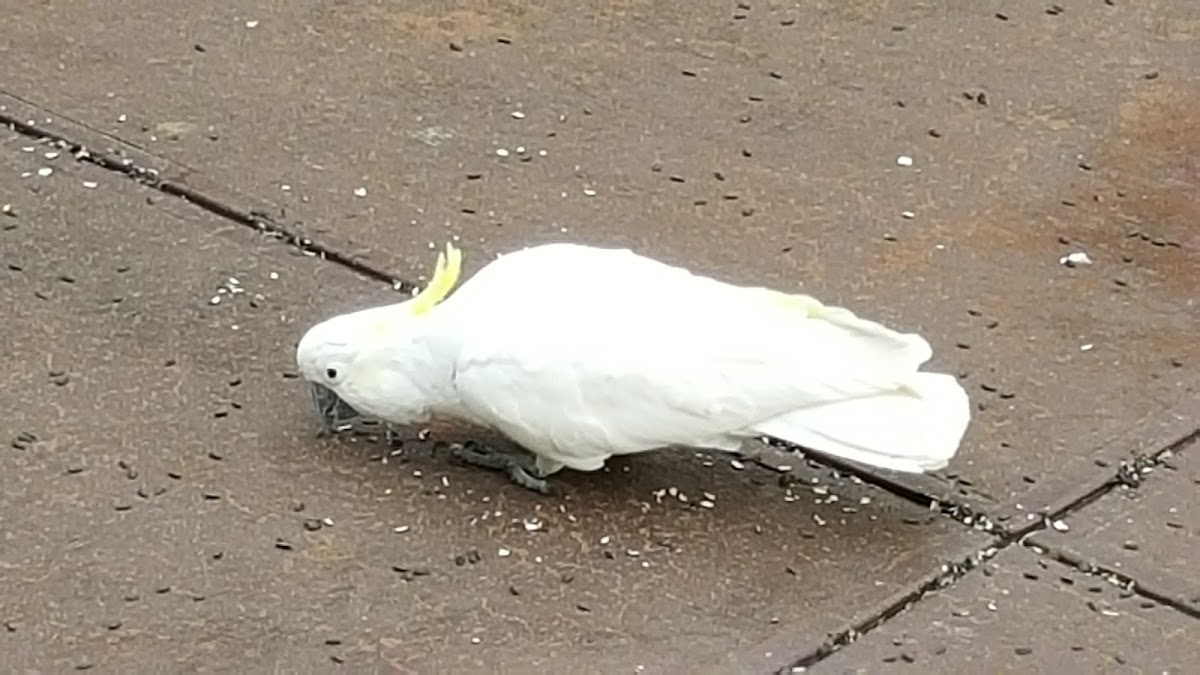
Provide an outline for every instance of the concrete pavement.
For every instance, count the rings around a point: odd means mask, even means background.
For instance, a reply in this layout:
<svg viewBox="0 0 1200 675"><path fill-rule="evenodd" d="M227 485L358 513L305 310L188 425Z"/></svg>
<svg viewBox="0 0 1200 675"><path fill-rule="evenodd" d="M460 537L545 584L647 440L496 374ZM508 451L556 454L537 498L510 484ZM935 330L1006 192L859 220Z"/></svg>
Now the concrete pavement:
<svg viewBox="0 0 1200 675"><path fill-rule="evenodd" d="M455 3L402 10L384 3L125 3L122 10L73 1L0 8L0 114L7 122L0 189L17 216L0 217L6 349L18 384L2 394L13 447L3 461L2 651L31 669L319 671L337 664L418 672L557 668L601 672L757 672L792 667L873 672L902 663L885 638L931 643L927 619L955 609L965 593L1012 594L1030 636L1014 635L1004 602L964 641L933 646L948 673L967 662L1036 673L1040 616L1078 610L1171 636L1196 620L1194 520L1177 496L1194 494L1181 460L1197 430L1199 197L1200 9L1189 3L927 6L916 3ZM941 475L915 479L773 458L797 466L784 477L758 466L737 472L722 458L641 457L599 475L569 475L566 502L537 500L418 441L399 448L315 440L301 393L284 378L297 332L315 318L391 296L390 280L410 288L431 263L429 246L457 236L472 270L503 249L558 238L628 246L730 279L805 290L930 337L938 366L961 374L978 409L960 459ZM1118 617L1077 606L1088 593L1044 592L1021 571L1042 564L1128 588ZM1125 648L1116 647L1063 651L1059 664L1170 669L1184 649L1175 637ZM1082 251L1093 263L1069 268L1059 259ZM719 496L712 511L694 505L704 491ZM672 486L692 499L654 498Z"/></svg>

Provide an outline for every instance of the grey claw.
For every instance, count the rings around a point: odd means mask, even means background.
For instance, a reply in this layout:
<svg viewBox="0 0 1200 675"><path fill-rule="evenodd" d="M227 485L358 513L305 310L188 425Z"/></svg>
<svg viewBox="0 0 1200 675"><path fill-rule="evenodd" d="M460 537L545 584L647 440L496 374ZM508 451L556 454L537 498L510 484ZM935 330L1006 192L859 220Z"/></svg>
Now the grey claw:
<svg viewBox="0 0 1200 675"><path fill-rule="evenodd" d="M512 481L524 488L544 494L550 494L549 486L536 467L536 459L530 454L501 451L473 441L452 446L452 452L454 456L466 462L482 468L506 472Z"/></svg>
<svg viewBox="0 0 1200 675"><path fill-rule="evenodd" d="M546 480L532 475L525 468L514 462L507 467L508 474L515 483L522 487L545 495L550 494L550 490Z"/></svg>
<svg viewBox="0 0 1200 675"><path fill-rule="evenodd" d="M451 447L453 456L473 465L492 470L505 470L515 463L513 458L508 455L471 441L461 444L454 443Z"/></svg>

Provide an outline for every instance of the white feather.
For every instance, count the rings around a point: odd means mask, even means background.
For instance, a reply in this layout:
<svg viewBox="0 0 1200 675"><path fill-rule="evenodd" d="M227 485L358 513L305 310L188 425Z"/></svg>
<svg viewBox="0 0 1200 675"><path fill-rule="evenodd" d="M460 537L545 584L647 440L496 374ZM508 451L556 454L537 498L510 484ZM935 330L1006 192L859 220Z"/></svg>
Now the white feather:
<svg viewBox="0 0 1200 675"><path fill-rule="evenodd" d="M608 457L677 445L735 450L745 438L767 434L834 456L903 472L939 469L955 454L970 418L966 394L951 376L917 372L932 354L929 345L918 335L902 334L838 308L826 307L811 298L723 283L625 251L555 243L508 254L485 267L420 322L412 322L405 330L426 330L454 358L449 373L458 398L442 413L464 415L493 427L553 463L581 470L598 470Z"/></svg>

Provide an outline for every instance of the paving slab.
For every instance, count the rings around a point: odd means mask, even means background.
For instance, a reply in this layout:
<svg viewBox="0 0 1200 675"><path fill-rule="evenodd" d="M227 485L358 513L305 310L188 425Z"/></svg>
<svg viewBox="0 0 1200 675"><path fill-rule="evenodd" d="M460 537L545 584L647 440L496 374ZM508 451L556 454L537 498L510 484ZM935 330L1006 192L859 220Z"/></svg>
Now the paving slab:
<svg viewBox="0 0 1200 675"><path fill-rule="evenodd" d="M991 540L884 491L800 462L787 474L731 465L728 458L666 452L614 465L607 473L564 475L565 496L551 499L523 491L502 475L456 464L434 439L393 447L364 439L318 439L305 392L291 377L293 343L310 323L350 304L396 297L384 286L94 166L54 156L58 149L16 135L0 143L0 199L14 215L0 215L0 301L7 309L1 344L10 383L0 391L0 625L0 649L7 670L53 672L87 668L99 672L372 672L760 672L785 666L846 626L863 620Z"/></svg>
<svg viewBox="0 0 1200 675"><path fill-rule="evenodd" d="M1194 441L1187 447L1181 448L1144 474L1139 486L1122 485L1087 507L1055 523L1053 527L1028 538L1031 544L1062 552L1082 564L1091 564L1134 580L1140 587L1192 610L1200 618L1200 578L1196 575L1200 565L1200 516L1193 505L1200 490L1200 461L1195 457L1196 445Z"/></svg>
<svg viewBox="0 0 1200 675"><path fill-rule="evenodd" d="M458 235L472 270L499 251L556 238L627 246L731 279L810 291L931 338L938 367L961 373L979 410L960 458L939 481L891 477L932 495L1001 503L1006 516L1044 507L1073 485L1092 485L1096 458L1112 464L1140 448L1118 439L1131 430L1157 426L1165 408L1196 397L1200 358L1195 289L1200 286L1194 158L1200 151L1200 12L1195 4L1162 0L1132 4L1065 0L1056 9L995 1L948 7L908 0L735 5L727 2L458 2L414 7L378 2L126 2L118 13L102 3L67 0L7 6L0 50L3 90L49 110L30 117L75 120L114 147L134 147L161 164L167 178L266 213L355 258L415 281L427 264L427 248ZM1095 264L1067 269L1058 260L1085 251Z"/></svg>
<svg viewBox="0 0 1200 675"><path fill-rule="evenodd" d="M876 673L887 672L944 673L983 672L1028 673L1185 673L1194 671L1195 655L1200 649L1196 620L1131 592L1097 576L1085 574L1018 546L1005 550L983 568L973 571L953 586L930 595L910 609L807 671L813 673Z"/></svg>

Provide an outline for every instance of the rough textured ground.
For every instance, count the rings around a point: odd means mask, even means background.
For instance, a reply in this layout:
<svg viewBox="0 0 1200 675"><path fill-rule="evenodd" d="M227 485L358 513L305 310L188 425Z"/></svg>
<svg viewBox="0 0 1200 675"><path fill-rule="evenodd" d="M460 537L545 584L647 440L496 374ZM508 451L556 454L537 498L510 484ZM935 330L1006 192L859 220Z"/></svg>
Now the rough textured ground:
<svg viewBox="0 0 1200 675"><path fill-rule="evenodd" d="M337 667L408 671L761 672L788 667L876 672L884 659L999 668L1171 669L1190 648L1173 635L1200 617L1194 569L1197 524L1185 507L1197 488L1187 445L1198 429L1200 241L1200 6L1193 2L983 2L954 7L914 2L441 2L130 2L114 5L65 0L0 5L0 115L9 125L0 154L0 284L2 348L13 385L0 391L5 448L0 455L0 653L20 670L299 672ZM456 237L474 270L499 251L562 238L629 247L732 280L807 291L930 338L938 367L961 375L978 411L959 458L939 476L909 478L770 455L797 468L783 473L688 453L638 458L596 475L563 475L564 498L535 498L493 474L459 466L435 443L316 439L302 391L287 377L293 343L311 321L391 297L390 281L419 285L437 244ZM1082 651L1043 643L1071 611ZM1111 617L1089 588L1107 578L1121 608ZM1014 599L958 617L958 605L990 594ZM1068 268L1059 259L1080 251L1094 262Z"/></svg>

